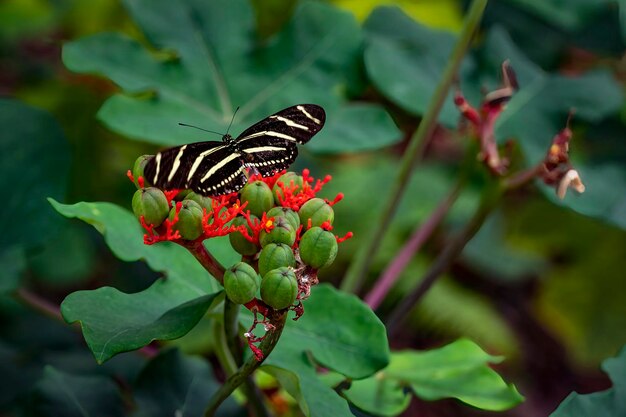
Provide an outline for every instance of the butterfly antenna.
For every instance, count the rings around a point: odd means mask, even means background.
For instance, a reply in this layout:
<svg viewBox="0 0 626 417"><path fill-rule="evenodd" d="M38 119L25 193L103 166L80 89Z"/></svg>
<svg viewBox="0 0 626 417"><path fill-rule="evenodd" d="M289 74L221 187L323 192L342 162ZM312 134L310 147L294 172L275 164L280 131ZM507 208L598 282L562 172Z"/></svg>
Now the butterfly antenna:
<svg viewBox="0 0 626 417"><path fill-rule="evenodd" d="M200 130L207 132L216 134L222 136L224 135L221 133L195 126L183 123L177 123L181 126L194 128Z"/></svg>
<svg viewBox="0 0 626 417"><path fill-rule="evenodd" d="M232 118L231 117L231 121L228 127L226 134L228 134L229 131L233 123L235 116L240 108L239 106L238 106L235 111Z"/></svg>

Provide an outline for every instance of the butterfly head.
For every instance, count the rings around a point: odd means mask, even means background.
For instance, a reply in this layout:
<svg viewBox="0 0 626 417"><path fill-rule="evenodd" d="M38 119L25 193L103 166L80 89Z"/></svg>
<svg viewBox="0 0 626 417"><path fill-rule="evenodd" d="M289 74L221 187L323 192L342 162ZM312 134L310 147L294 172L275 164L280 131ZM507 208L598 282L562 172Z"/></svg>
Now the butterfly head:
<svg viewBox="0 0 626 417"><path fill-rule="evenodd" d="M223 134L222 140L224 143L229 145L235 142L234 138L229 134L225 134L224 136Z"/></svg>

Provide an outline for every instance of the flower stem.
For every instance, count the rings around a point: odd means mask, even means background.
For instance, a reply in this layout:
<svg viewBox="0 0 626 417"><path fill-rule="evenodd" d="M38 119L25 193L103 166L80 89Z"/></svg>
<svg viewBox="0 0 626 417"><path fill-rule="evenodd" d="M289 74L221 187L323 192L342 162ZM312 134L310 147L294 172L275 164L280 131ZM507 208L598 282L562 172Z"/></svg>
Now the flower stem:
<svg viewBox="0 0 626 417"><path fill-rule="evenodd" d="M235 389L245 382L247 377L262 364L262 361L258 361L253 354L239 369L238 371L228 377L224 384L220 388L212 397L204 413L204 417L209 417L213 416L223 401L230 396ZM277 312L274 316L270 318L270 323L275 327L267 332L265 337L259 347L263 354L263 358L267 358L278 342L283 330L287 317L287 312Z"/></svg>
<svg viewBox="0 0 626 417"><path fill-rule="evenodd" d="M357 293L363 284L368 270L384 234L388 227L409 181L411 172L423 145L432 134L436 126L437 118L460 66L463 58L474 34L477 29L488 0L474 0L467 15L462 31L449 59L443 75L432 98L429 106L416 132L412 137L402 160L398 175L392 186L392 190L390 196L381 212L381 220L375 223L374 228L349 268L340 288L343 290Z"/></svg>
<svg viewBox="0 0 626 417"><path fill-rule="evenodd" d="M184 241L180 244L189 250L200 263L219 283L223 285L223 278L225 269L207 250L202 241L197 240L195 241Z"/></svg>
<svg viewBox="0 0 626 417"><path fill-rule="evenodd" d="M465 246L475 235L480 229L489 215L490 215L498 204L503 193L503 189L499 183L495 187L486 190L482 197L480 205L470 220L461 231L444 249L436 259L424 276L417 287L406 297L402 301L391 313L385 322L390 339L402 329L402 324L414 307L462 251Z"/></svg>
<svg viewBox="0 0 626 417"><path fill-rule="evenodd" d="M416 229L411 237L377 280L375 285L371 291L365 296L365 301L373 310L377 309L395 283L410 261L432 234L436 228L444 218L458 197L462 186L460 181L438 206L428 219Z"/></svg>
<svg viewBox="0 0 626 417"><path fill-rule="evenodd" d="M66 324L66 323L62 316L58 306L32 292L27 289L22 287L17 290L15 294L17 299L21 301L21 302L42 314L59 322Z"/></svg>

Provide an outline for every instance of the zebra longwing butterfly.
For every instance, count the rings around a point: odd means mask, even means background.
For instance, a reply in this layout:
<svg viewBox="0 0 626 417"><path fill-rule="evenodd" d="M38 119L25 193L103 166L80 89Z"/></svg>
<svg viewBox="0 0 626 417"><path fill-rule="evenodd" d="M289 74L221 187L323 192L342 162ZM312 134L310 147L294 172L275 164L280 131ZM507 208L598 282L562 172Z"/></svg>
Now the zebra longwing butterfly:
<svg viewBox="0 0 626 417"><path fill-rule="evenodd" d="M168 149L160 152L147 162L144 171L145 179L161 189L189 189L204 196L216 196L236 192L246 184L247 180L245 169L249 168L257 171L264 177L272 175L290 166L298 155L297 144L304 144L323 128L325 120L325 112L322 107L312 104L300 104L280 111L256 123L247 129L236 138L226 134L222 137L222 141L210 141L193 143Z"/></svg>

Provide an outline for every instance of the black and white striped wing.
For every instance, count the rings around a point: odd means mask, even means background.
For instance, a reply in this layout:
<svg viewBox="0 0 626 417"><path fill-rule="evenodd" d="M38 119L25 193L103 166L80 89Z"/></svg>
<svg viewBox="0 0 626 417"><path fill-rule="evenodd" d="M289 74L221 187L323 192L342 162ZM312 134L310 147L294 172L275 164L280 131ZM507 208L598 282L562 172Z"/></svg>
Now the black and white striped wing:
<svg viewBox="0 0 626 417"><path fill-rule="evenodd" d="M200 194L214 196L231 193L237 191L245 185L247 179L244 173L244 166L242 162L242 153L232 152L232 148L227 143L211 141L212 142L199 142L168 149L158 153L145 165L144 172L147 181L162 189L190 189Z"/></svg>
<svg viewBox="0 0 626 417"><path fill-rule="evenodd" d="M309 141L323 127L325 120L325 113L322 107L311 104L302 104L287 108L260 121L249 128L237 137L237 146L244 155L243 161L247 167L254 168L263 176L269 176L290 166L296 159L298 152L296 144L303 144Z"/></svg>
<svg viewBox="0 0 626 417"><path fill-rule="evenodd" d="M317 133L321 130L325 122L325 112L323 108L317 105L311 104L302 104L289 107L274 114L260 121L244 131L236 139L241 145L246 146L246 142L252 140L262 137L267 141L270 142L276 139L281 139L294 144L305 144Z"/></svg>

